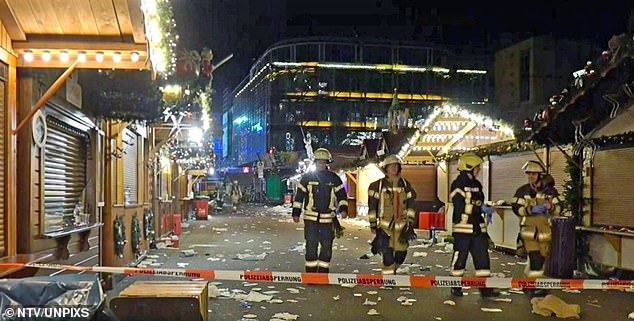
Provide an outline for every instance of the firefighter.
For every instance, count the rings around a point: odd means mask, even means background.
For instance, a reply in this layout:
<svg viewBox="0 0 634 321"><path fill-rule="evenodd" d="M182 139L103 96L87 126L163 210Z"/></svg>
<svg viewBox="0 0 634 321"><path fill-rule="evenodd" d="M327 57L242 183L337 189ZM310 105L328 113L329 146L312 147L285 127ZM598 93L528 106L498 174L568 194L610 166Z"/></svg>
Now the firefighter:
<svg viewBox="0 0 634 321"><path fill-rule="evenodd" d="M328 169L328 165L332 160L330 152L324 148L319 148L314 153L315 171L309 172L303 175L298 185L293 205L292 216L295 223L299 222L300 215L303 209L304 229L304 234L306 242L305 265L306 272L328 273L332 254L332 247L335 236L335 228L338 222L335 213L338 209L344 218L348 208L347 197L342 181L336 174Z"/></svg>
<svg viewBox="0 0 634 321"><path fill-rule="evenodd" d="M376 251L382 255L383 259L382 274L394 274L400 265L402 265L407 255L410 240L415 237L414 230L414 221L415 217L414 202L416 198L416 194L409 182L401 176L402 168L402 160L396 155L389 155L384 159L382 169L386 176L370 184L368 193L369 219L371 231L376 235L373 245Z"/></svg>
<svg viewBox="0 0 634 321"><path fill-rule="evenodd" d="M490 277L490 261L488 251L487 223L495 210L484 205L485 198L482 188L482 184L477 180L483 161L479 156L472 154L465 154L459 160L458 166L459 176L451 183L451 192L449 198L453 204L452 233L454 240L454 251L452 259L450 272L452 276L462 277L465 271L467 259L470 252L474 264L476 277ZM499 296L499 292L489 288L480 288L481 297ZM453 296L463 296L462 287L455 287L450 290ZM486 222L484 217L485 213L489 218Z"/></svg>
<svg viewBox="0 0 634 321"><path fill-rule="evenodd" d="M239 204L242 197L242 193L241 189L237 180L234 180L234 181L231 187L231 194L232 208L233 212L236 212Z"/></svg>
<svg viewBox="0 0 634 321"><path fill-rule="evenodd" d="M544 265L549 252L550 243L552 234L551 230L550 217L559 215L561 210L560 202L557 190L545 182L547 177L546 171L540 162L536 161L528 161L522 168L528 179L528 183L522 186L516 191L512 206L514 213L520 217L520 235L521 245L527 254L528 258L528 263L525 273L528 278L539 278L544 277ZM547 293L542 290L531 290L527 293L532 296L541 296Z"/></svg>

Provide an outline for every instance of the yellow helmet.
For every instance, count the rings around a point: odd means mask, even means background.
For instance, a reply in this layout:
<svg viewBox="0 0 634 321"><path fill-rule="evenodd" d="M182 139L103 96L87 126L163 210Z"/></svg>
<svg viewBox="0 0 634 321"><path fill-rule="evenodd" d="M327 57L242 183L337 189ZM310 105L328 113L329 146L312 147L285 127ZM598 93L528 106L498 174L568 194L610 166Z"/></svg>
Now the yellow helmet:
<svg viewBox="0 0 634 321"><path fill-rule="evenodd" d="M320 160L326 161L330 163L331 161L332 163L332 156L330 152L326 149L324 148L320 148L314 151L314 159L315 161Z"/></svg>
<svg viewBox="0 0 634 321"><path fill-rule="evenodd" d="M474 154L465 154L460 157L458 164L458 170L461 171L470 171L472 170L483 163L483 159L480 157Z"/></svg>
<svg viewBox="0 0 634 321"><path fill-rule="evenodd" d="M383 161L383 167L387 167L389 165L393 164L397 164L402 165L402 161L400 157L396 155L392 154L393 155L388 155Z"/></svg>
<svg viewBox="0 0 634 321"><path fill-rule="evenodd" d="M522 168L525 174L526 173L541 173L539 174L545 173L545 169L541 163L537 161L532 160L525 163Z"/></svg>

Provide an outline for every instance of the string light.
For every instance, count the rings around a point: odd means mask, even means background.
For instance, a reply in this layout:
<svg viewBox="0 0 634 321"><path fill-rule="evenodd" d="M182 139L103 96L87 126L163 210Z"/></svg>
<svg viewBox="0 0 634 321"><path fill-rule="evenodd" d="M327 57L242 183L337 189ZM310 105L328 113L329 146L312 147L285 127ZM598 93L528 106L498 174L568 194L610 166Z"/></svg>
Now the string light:
<svg viewBox="0 0 634 321"><path fill-rule="evenodd" d="M102 63L104 60L104 56L103 52L97 52L96 56L95 58L98 63Z"/></svg>
<svg viewBox="0 0 634 321"><path fill-rule="evenodd" d="M42 60L45 62L49 62L51 59L51 55L50 51L44 51L42 54Z"/></svg>
<svg viewBox="0 0 634 321"><path fill-rule="evenodd" d="M79 51L78 57L78 61L81 63L85 63L87 60L87 56L86 52L82 51L80 53Z"/></svg>
<svg viewBox="0 0 634 321"><path fill-rule="evenodd" d="M23 57L26 62L32 62L34 60L34 56L33 52L29 50L24 53Z"/></svg>
<svg viewBox="0 0 634 321"><path fill-rule="evenodd" d="M120 63L122 60L121 53L119 52L115 52L113 55L113 62L116 63Z"/></svg>
<svg viewBox="0 0 634 321"><path fill-rule="evenodd" d="M69 61L69 53L66 51L62 51L60 54L60 61L64 62L65 63Z"/></svg>
<svg viewBox="0 0 634 321"><path fill-rule="evenodd" d="M132 52L130 56L131 61L135 63L138 62L140 57L138 53L136 52Z"/></svg>

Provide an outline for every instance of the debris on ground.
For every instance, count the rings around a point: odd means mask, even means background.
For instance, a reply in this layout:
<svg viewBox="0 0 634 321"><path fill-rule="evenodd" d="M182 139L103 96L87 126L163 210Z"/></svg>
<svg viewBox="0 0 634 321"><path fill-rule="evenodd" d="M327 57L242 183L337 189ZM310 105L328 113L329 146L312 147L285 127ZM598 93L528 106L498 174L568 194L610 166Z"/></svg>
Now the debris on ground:
<svg viewBox="0 0 634 321"><path fill-rule="evenodd" d="M210 257L205 260L215 262L217 261L221 261L221 258L215 257Z"/></svg>
<svg viewBox="0 0 634 321"><path fill-rule="evenodd" d="M374 295L378 294L378 291L367 291L366 293L369 295Z"/></svg>
<svg viewBox="0 0 634 321"><path fill-rule="evenodd" d="M193 250L189 249L187 250L183 250L180 252L181 256L186 257L191 257L197 255L197 252Z"/></svg>
<svg viewBox="0 0 634 321"><path fill-rule="evenodd" d="M363 255L358 259L370 259L370 257L374 256L374 255L370 253L367 253Z"/></svg>
<svg viewBox="0 0 634 321"><path fill-rule="evenodd" d="M362 297L362 294L360 293L354 293L354 295L353 293L354 297Z"/></svg>
<svg viewBox="0 0 634 321"><path fill-rule="evenodd" d="M276 313L272 318L272 319L285 320L296 320L300 317L298 315L287 313L289 312L285 312L281 313Z"/></svg>
<svg viewBox="0 0 634 321"><path fill-rule="evenodd" d="M334 297L333 298L334 301L338 301L340 298L340 296L338 295Z"/></svg>
<svg viewBox="0 0 634 321"><path fill-rule="evenodd" d="M510 298L492 298L493 301L497 302L501 302L512 303L512 299Z"/></svg>
<svg viewBox="0 0 634 321"><path fill-rule="evenodd" d="M580 294L581 292L580 290L572 289L563 289L562 291L566 293Z"/></svg>
<svg viewBox="0 0 634 321"><path fill-rule="evenodd" d="M289 252L297 252L301 253L305 252L305 243L298 243L289 249Z"/></svg>
<svg viewBox="0 0 634 321"><path fill-rule="evenodd" d="M299 294L300 290L295 288L287 288L286 290L293 294Z"/></svg>
<svg viewBox="0 0 634 321"><path fill-rule="evenodd" d="M211 284L209 284L208 287L208 297L211 298L216 298L220 296L220 292L216 286Z"/></svg>
<svg viewBox="0 0 634 321"><path fill-rule="evenodd" d="M634 312L633 312L629 314L628 317L630 319L634 320Z"/></svg>
<svg viewBox="0 0 634 321"><path fill-rule="evenodd" d="M564 301L556 296L552 295L548 295L543 298L538 298L538 297L531 299L532 309L532 313L548 317L554 314L559 318L567 319L572 318L579 319L580 317L581 309L579 305L573 304L569 304Z"/></svg>
<svg viewBox="0 0 634 321"><path fill-rule="evenodd" d="M498 313L503 312L503 310L498 308L481 308L481 311L485 312L494 313Z"/></svg>
<svg viewBox="0 0 634 321"><path fill-rule="evenodd" d="M377 302L371 301L370 300L366 298L365 302L362 304L365 306L373 306L377 305Z"/></svg>
<svg viewBox="0 0 634 321"><path fill-rule="evenodd" d="M250 291L248 295L240 299L249 302L254 302L258 303L272 300L273 296L269 295L265 295L260 293L256 291Z"/></svg>
<svg viewBox="0 0 634 321"><path fill-rule="evenodd" d="M512 289L508 291L508 292L516 294L524 295L525 293L523 291L515 289Z"/></svg>
<svg viewBox="0 0 634 321"><path fill-rule="evenodd" d="M443 304L453 306L457 305L456 304L454 301L450 300L445 300L443 303Z"/></svg>
<svg viewBox="0 0 634 321"><path fill-rule="evenodd" d="M286 301L290 303L297 303L300 301L292 299L287 299Z"/></svg>
<svg viewBox="0 0 634 321"><path fill-rule="evenodd" d="M277 291L273 290L274 291L267 291L263 292L264 294L269 295L279 294L281 292Z"/></svg>
<svg viewBox="0 0 634 321"><path fill-rule="evenodd" d="M186 262L178 262L177 265L180 268L184 268L188 266L190 264Z"/></svg>
<svg viewBox="0 0 634 321"><path fill-rule="evenodd" d="M410 266L404 265L402 266L401 266L394 272L397 274L410 274Z"/></svg>
<svg viewBox="0 0 634 321"><path fill-rule="evenodd" d="M257 315L253 314L247 314L243 316L243 318L248 319L256 319L257 317Z"/></svg>
<svg viewBox="0 0 634 321"><path fill-rule="evenodd" d="M341 287L348 288L353 288L357 285L353 284L341 284Z"/></svg>
<svg viewBox="0 0 634 321"><path fill-rule="evenodd" d="M226 228L218 228L214 227L213 226L212 231L223 232L228 231L228 229Z"/></svg>
<svg viewBox="0 0 634 321"><path fill-rule="evenodd" d="M269 301L269 303L276 304L281 304L285 301L278 299L273 299Z"/></svg>
<svg viewBox="0 0 634 321"><path fill-rule="evenodd" d="M413 257L427 257L428 253L426 252L414 252Z"/></svg>
<svg viewBox="0 0 634 321"><path fill-rule="evenodd" d="M262 261L266 259L267 253L262 253L258 255L250 254L251 253L247 254L237 254L237 255L236 259L246 261Z"/></svg>
<svg viewBox="0 0 634 321"><path fill-rule="evenodd" d="M190 248L195 248L199 247L204 248L211 248L218 247L218 245L216 244L193 244L188 247Z"/></svg>
<svg viewBox="0 0 634 321"><path fill-rule="evenodd" d="M377 316L381 314L377 312L378 311L374 309L370 309L367 313L367 315L373 316Z"/></svg>
<svg viewBox="0 0 634 321"><path fill-rule="evenodd" d="M244 281L243 286L247 287L251 287L256 286L259 284L257 283L253 283L245 282Z"/></svg>

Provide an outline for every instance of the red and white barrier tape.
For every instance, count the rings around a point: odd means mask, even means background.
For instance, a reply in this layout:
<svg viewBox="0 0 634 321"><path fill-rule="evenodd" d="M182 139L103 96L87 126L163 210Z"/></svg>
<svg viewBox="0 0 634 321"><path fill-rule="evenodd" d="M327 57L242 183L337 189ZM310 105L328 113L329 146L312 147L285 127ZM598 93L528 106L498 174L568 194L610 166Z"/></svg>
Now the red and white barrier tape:
<svg viewBox="0 0 634 321"><path fill-rule="evenodd" d="M630 280L557 279L547 279L488 278L474 278L439 276L374 275L366 274L346 274L332 273L328 274L293 272L257 272L222 270L154 269L94 266L90 267L50 264L31 264L7 263L0 264L0 268L20 268L25 267L60 270L135 275L160 276L188 278L199 278L208 280L241 281L319 285L351 285L426 288L470 287L477 288L556 289L601 290L634 290L634 281Z"/></svg>

